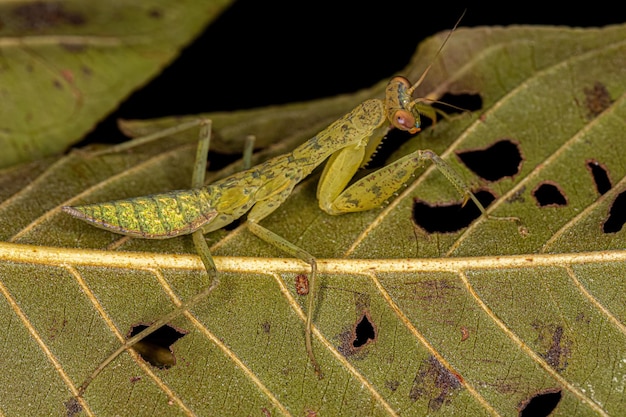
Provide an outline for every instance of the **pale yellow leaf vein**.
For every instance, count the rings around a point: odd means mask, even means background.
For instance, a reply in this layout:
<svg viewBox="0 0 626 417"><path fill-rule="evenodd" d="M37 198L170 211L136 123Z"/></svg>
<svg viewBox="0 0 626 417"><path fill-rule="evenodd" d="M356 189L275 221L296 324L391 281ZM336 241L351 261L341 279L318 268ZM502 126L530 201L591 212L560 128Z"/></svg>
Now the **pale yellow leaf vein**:
<svg viewBox="0 0 626 417"><path fill-rule="evenodd" d="M590 293L585 286L581 283L576 274L572 268L568 266L565 267L567 273L574 284L583 296L588 299L590 303L608 319L625 337L626 335L626 326Z"/></svg>
<svg viewBox="0 0 626 417"><path fill-rule="evenodd" d="M538 354L534 351L507 326L491 309L481 298L479 294L477 294L465 273L461 271L459 275L468 292L474 299L477 304L494 323L499 327L501 331L515 343L521 350L544 370L563 387L569 391L582 402L587 404L591 408L600 415L608 417L609 415L596 403L579 390L579 389L564 378L554 369Z"/></svg>
<svg viewBox="0 0 626 417"><path fill-rule="evenodd" d="M362 387L366 388L377 402L380 405L385 409L390 416L397 416L397 414L390 404L386 402L383 397L376 388L325 338L315 325L312 326L312 331L319 341L341 364L354 378L360 382ZM288 302L293 311L295 311L302 322L306 323L306 315L285 284L282 279L278 274L272 273L279 287L281 292Z"/></svg>
<svg viewBox="0 0 626 417"><path fill-rule="evenodd" d="M126 340L111 318L105 310L80 273L72 265L66 265L66 269L70 272L88 299L92 304L107 326L122 344ZM163 392L181 408L186 415L191 416L195 415L171 389L154 373L149 365L133 350L129 348L128 352L144 373L148 375Z"/></svg>
<svg viewBox="0 0 626 417"><path fill-rule="evenodd" d="M414 272L443 271L454 272L471 269L494 270L504 268L523 268L562 265L619 262L626 262L626 250L606 250L585 252L472 257L436 258L361 259L318 259L318 270L320 274L362 274L376 271L393 272ZM73 265L77 266L82 265L139 269L166 268L180 270L204 270L204 266L198 255L167 254L146 252L116 252L88 249L64 248L0 242L0 260L31 264L54 265L60 266ZM260 270L296 273L310 273L310 266L301 260L290 258L214 257L217 270L228 272L255 272Z"/></svg>
<svg viewBox="0 0 626 417"><path fill-rule="evenodd" d="M72 382L69 376L65 371L59 361L46 344L26 315L2 281L0 281L0 291L3 295L16 315L21 321L33 338L66 385L67 385L74 396L78 395L78 391ZM87 404L83 398L79 398L79 402L83 410L90 416L95 416L89 408Z"/></svg>
<svg viewBox="0 0 626 417"><path fill-rule="evenodd" d="M395 302L374 274L367 274L370 278L386 302L391 308L400 320L409 330L414 337L429 351L432 356L455 377L459 374L453 367L437 350L423 334L418 330ZM493 416L500 416L498 412L476 389L463 378L461 379L457 378L459 382L482 407Z"/></svg>
<svg viewBox="0 0 626 417"><path fill-rule="evenodd" d="M0 48L18 47L31 46L45 46L49 45L56 46L60 45L75 46L118 47L128 43L128 37L124 40L117 37L104 37L90 36L68 35L55 35L53 36L39 36L17 37L4 37L0 38ZM136 37L133 39L137 40L140 39Z"/></svg>
<svg viewBox="0 0 626 417"><path fill-rule="evenodd" d="M291 414L272 392L263 383L251 369L247 367L243 361L229 348L205 326L189 311L184 311L184 316L209 340L222 351L225 356L230 360L244 373L246 377L254 383L259 389L282 414L289 417ZM180 307L182 303L174 291L160 271L155 270L154 272L160 285L175 305L176 307Z"/></svg>

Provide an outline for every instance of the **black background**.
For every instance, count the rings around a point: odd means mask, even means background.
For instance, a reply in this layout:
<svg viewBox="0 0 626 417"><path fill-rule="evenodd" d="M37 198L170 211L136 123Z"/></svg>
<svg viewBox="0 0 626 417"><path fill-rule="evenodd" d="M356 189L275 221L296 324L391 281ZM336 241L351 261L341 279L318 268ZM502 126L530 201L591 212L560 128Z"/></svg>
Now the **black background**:
<svg viewBox="0 0 626 417"><path fill-rule="evenodd" d="M611 9L598 3L575 3L549 8L537 8L526 2L511 2L460 6L455 4L432 1L380 1L376 2L325 0L308 2L277 0L272 1L240 0L225 12L158 77L130 97L89 135L87 142L121 141L123 137L116 131L116 118L144 118L241 109L305 100L355 91L388 77L404 68L421 40L437 32L451 29L467 7L461 26L528 24L537 25L562 25L588 27L626 22L626 13L620 11L619 1Z"/></svg>

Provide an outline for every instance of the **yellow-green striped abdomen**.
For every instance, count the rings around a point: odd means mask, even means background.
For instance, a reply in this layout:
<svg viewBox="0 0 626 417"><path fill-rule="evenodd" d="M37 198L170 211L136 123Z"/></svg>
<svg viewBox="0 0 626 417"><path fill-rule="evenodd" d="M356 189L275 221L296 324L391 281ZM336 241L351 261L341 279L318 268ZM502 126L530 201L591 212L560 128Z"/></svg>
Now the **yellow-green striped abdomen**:
<svg viewBox="0 0 626 417"><path fill-rule="evenodd" d="M184 190L108 202L71 207L63 207L64 211L93 225L113 232L134 237L153 239L163 239L192 233L211 221L218 214L209 205L202 190Z"/></svg>

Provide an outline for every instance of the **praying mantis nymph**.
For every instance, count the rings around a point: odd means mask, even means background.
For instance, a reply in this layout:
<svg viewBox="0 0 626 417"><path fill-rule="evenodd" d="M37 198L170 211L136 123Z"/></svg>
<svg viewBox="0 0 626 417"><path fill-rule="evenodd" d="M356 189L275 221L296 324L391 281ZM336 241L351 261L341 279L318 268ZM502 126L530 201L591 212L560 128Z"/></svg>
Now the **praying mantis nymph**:
<svg viewBox="0 0 626 417"><path fill-rule="evenodd" d="M200 126L199 142L191 189L108 202L62 208L68 213L95 226L120 234L145 239L165 239L191 234L197 251L205 266L209 281L205 290L191 298L138 334L130 338L92 372L78 390L81 396L90 382L118 355L207 297L218 283L218 273L203 234L222 228L247 213L247 224L250 231L263 240L292 256L302 260L310 265L309 286L305 332L306 351L316 374L321 378L322 374L312 347L312 317L315 305L317 264L313 255L259 224L289 197L294 187L324 161L328 160L318 184L317 195L320 208L330 214L335 215L379 208L412 177L415 170L430 160L438 169L467 200L471 198L484 214L485 210L458 173L431 150L417 150L347 186L356 171L367 163L381 141L390 129L395 128L414 134L420 130L420 113L418 109L421 99L413 99L412 95L431 69L431 63L413 86L405 77L393 77L387 85L385 100L373 99L364 101L318 134L292 151L204 186L205 167L211 133L211 121L198 120L172 130L179 130ZM459 22L458 21L439 49L438 55ZM166 136L172 133L171 129L155 136Z"/></svg>

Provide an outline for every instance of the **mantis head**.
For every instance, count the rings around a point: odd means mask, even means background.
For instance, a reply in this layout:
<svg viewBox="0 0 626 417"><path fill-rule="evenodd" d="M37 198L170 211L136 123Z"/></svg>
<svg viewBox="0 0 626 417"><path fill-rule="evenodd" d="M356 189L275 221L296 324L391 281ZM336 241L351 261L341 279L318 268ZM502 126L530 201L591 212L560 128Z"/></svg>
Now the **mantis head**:
<svg viewBox="0 0 626 417"><path fill-rule="evenodd" d="M386 97L385 102L387 117L392 126L398 129L414 134L421 130L421 124L420 115L415 105L415 101L411 100L412 91L410 82L405 77L397 76L390 80L386 89Z"/></svg>

